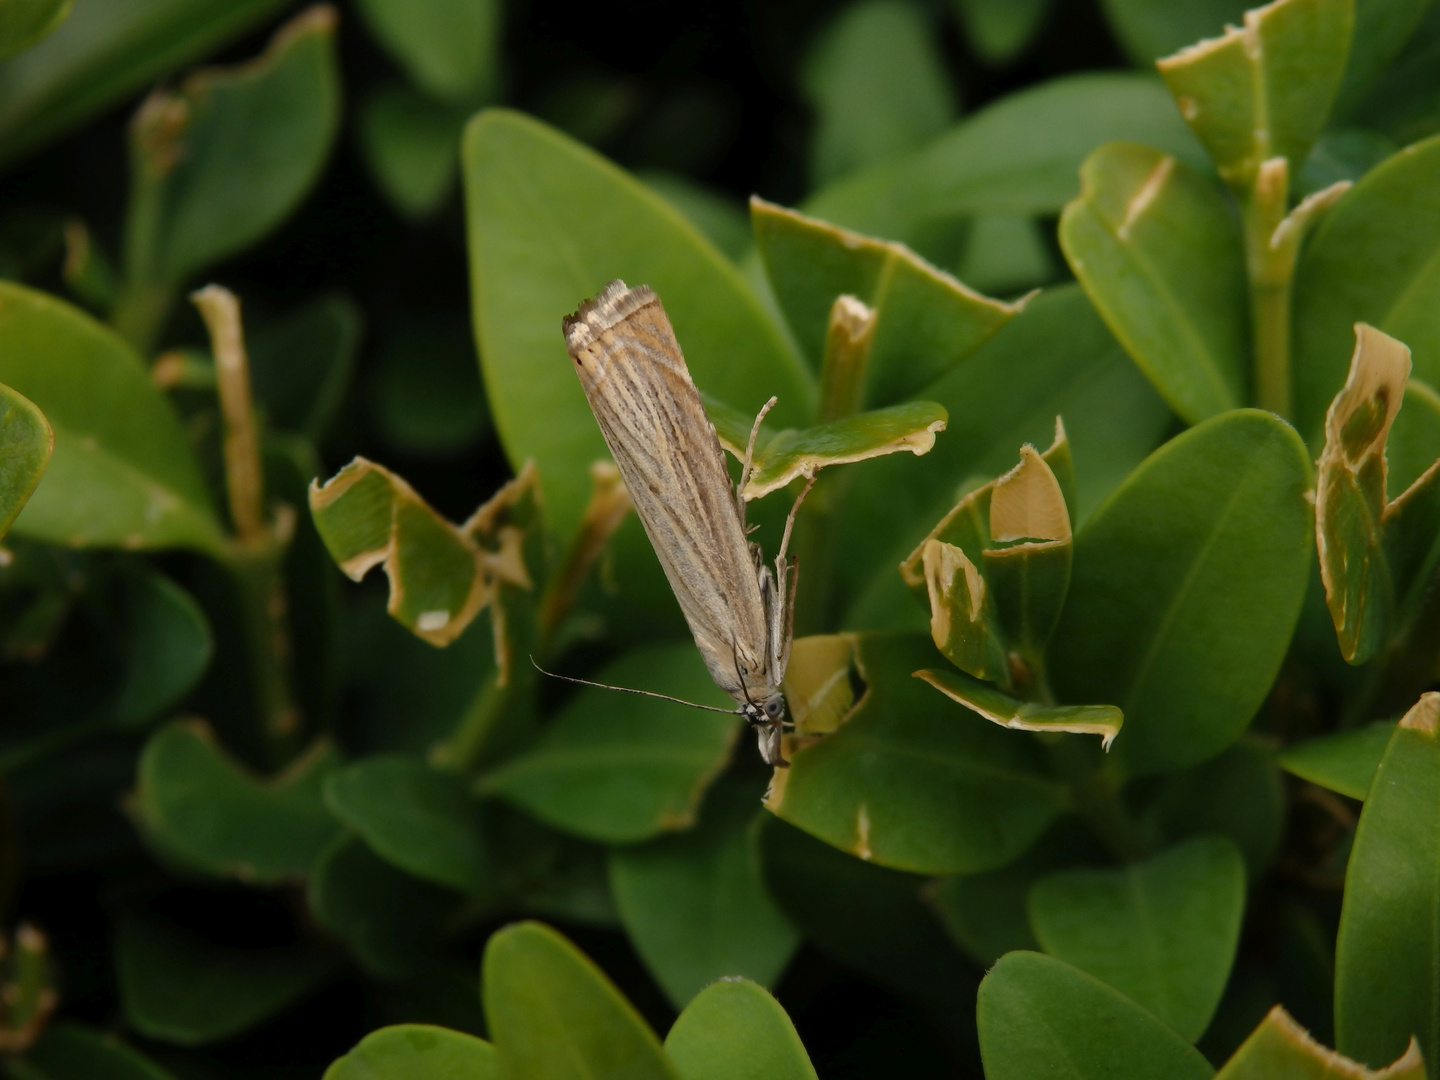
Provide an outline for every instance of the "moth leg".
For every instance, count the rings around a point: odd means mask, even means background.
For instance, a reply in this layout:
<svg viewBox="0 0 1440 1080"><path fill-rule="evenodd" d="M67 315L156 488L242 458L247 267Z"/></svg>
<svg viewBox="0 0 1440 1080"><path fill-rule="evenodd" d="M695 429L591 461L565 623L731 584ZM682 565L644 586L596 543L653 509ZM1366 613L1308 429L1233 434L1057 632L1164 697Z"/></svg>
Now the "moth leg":
<svg viewBox="0 0 1440 1080"><path fill-rule="evenodd" d="M753 470L753 452L761 425L766 415L779 399L773 395L759 411L754 422L748 441L740 479L736 487L736 502L742 524L745 520L746 502L741 495L749 480Z"/></svg>
<svg viewBox="0 0 1440 1080"><path fill-rule="evenodd" d="M787 517L780 547L776 559L777 567L783 565L785 561L789 543L798 511L806 498L815 485L818 473L809 477L805 487L795 501ZM783 572L781 575L783 587Z"/></svg>

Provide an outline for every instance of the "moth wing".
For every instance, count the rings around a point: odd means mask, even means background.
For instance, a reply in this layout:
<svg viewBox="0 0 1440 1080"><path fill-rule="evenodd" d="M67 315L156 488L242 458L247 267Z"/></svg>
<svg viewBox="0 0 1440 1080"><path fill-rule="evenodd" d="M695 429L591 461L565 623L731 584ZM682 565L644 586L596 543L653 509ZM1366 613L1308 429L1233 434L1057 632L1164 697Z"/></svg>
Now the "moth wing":
<svg viewBox="0 0 1440 1080"><path fill-rule="evenodd" d="M772 682L769 627L757 577L716 432L702 405L670 323L657 296L645 286L632 290L617 280L565 322L567 346L590 405L649 538L714 681L739 702L760 695Z"/></svg>

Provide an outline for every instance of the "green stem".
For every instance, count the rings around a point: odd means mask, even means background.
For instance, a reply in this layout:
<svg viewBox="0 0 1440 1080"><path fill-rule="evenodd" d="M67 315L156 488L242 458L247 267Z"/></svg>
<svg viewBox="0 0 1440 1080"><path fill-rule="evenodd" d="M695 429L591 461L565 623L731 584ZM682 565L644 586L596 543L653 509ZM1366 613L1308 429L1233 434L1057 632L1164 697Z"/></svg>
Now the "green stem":
<svg viewBox="0 0 1440 1080"><path fill-rule="evenodd" d="M1244 239L1250 302L1255 401L1258 406L1289 420L1292 414L1291 337L1291 295L1297 244L1277 243L1277 230L1286 217L1288 194L1288 166L1285 158L1272 158L1261 165L1244 207Z"/></svg>

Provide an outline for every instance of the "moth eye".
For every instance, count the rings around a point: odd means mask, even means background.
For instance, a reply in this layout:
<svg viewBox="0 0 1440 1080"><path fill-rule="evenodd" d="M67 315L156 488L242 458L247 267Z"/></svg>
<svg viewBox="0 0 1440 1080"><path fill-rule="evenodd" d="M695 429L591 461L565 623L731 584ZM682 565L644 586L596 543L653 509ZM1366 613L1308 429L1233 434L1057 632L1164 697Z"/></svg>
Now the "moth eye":
<svg viewBox="0 0 1440 1080"><path fill-rule="evenodd" d="M773 699L766 702L764 707L766 715L773 720L779 718L782 714L784 710L783 702L777 699Z"/></svg>

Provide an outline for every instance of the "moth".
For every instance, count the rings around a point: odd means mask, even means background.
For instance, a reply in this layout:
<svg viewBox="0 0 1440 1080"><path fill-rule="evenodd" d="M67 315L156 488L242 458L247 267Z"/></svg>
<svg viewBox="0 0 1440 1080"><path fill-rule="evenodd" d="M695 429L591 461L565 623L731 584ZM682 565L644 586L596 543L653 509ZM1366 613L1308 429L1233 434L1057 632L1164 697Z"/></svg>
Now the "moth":
<svg viewBox="0 0 1440 1080"><path fill-rule="evenodd" d="M772 574L759 545L748 540L742 491L750 475L756 434L773 397L755 420L738 484L732 488L722 447L689 373L674 331L658 296L646 285L633 289L616 279L562 322L567 347L586 397L713 680L739 705L736 710L756 731L762 758L772 766L787 767L780 748L787 710L781 688L790 653L797 568L785 554L802 494L790 512Z"/></svg>

